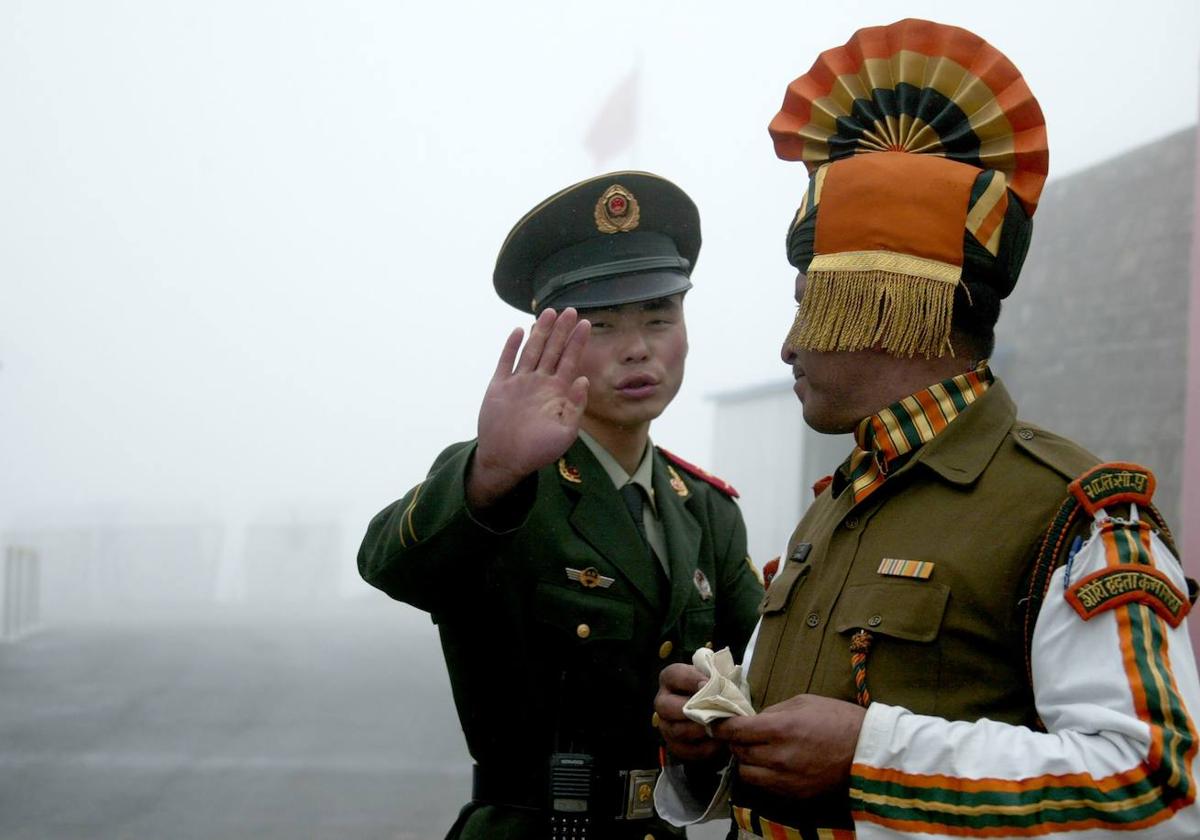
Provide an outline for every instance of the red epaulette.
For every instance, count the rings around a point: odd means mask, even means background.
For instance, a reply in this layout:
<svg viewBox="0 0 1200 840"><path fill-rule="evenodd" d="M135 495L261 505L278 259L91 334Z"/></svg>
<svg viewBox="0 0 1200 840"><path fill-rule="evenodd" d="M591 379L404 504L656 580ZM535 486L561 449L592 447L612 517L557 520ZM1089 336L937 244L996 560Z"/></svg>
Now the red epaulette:
<svg viewBox="0 0 1200 840"><path fill-rule="evenodd" d="M812 490L814 498L820 496L824 491L832 483L833 475L831 474L818 479L813 485Z"/></svg>
<svg viewBox="0 0 1200 840"><path fill-rule="evenodd" d="M739 493L734 487L721 479L707 472L701 468L683 459L660 446L659 450L668 461L681 468L690 475L705 482L730 497L739 498Z"/></svg>
<svg viewBox="0 0 1200 840"><path fill-rule="evenodd" d="M781 556L776 556L763 567L762 574L764 587L769 587L772 580L777 574L781 559Z"/></svg>

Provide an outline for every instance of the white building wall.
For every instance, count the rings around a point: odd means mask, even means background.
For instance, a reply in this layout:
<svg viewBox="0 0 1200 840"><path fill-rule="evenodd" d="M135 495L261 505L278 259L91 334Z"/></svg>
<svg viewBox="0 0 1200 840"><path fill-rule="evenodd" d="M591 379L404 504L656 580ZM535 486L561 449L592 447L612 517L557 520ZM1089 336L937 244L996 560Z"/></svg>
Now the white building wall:
<svg viewBox="0 0 1200 840"><path fill-rule="evenodd" d="M760 568L772 558L782 553L789 537L812 498L811 486L818 478L831 472L848 454L853 444L850 436L828 436L815 433L804 424L800 405L788 380L715 396L713 471L737 488L741 496L739 500L746 523L751 557Z"/></svg>

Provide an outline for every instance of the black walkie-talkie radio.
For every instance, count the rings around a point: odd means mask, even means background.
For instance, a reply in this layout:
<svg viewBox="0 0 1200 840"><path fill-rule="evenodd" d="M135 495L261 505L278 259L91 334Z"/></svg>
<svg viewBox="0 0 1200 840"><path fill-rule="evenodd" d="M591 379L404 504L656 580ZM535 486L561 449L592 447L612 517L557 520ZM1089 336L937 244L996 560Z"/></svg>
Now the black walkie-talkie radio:
<svg viewBox="0 0 1200 840"><path fill-rule="evenodd" d="M594 761L591 755L580 753L556 753L551 754L549 772L549 784L551 831L551 840L586 840L589 836Z"/></svg>

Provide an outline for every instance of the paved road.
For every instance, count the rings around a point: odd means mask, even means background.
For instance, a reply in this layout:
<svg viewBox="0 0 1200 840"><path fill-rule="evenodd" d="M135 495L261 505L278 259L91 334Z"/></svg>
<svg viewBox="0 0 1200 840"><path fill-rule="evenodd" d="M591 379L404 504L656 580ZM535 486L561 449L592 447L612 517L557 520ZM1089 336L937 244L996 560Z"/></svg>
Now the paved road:
<svg viewBox="0 0 1200 840"><path fill-rule="evenodd" d="M381 600L328 616L254 616L245 612L47 628L14 644L0 645L0 840L263 840L309 838L404 840L440 838L469 792L469 762L458 727L433 628L422 614ZM703 840L724 836L715 826L692 835Z"/></svg>

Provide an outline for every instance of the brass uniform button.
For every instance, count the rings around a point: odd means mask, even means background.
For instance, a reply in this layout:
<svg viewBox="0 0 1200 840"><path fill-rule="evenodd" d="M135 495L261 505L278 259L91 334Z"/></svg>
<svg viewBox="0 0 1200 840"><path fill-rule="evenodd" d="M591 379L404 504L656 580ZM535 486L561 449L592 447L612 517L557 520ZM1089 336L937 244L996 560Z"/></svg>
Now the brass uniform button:
<svg viewBox="0 0 1200 840"><path fill-rule="evenodd" d="M670 656L674 648L673 643L669 640L663 642L659 649L659 655L660 659L665 659Z"/></svg>
<svg viewBox="0 0 1200 840"><path fill-rule="evenodd" d="M578 638L585 639L589 637L591 631L589 625L585 623L582 623L577 626L576 631Z"/></svg>
<svg viewBox="0 0 1200 840"><path fill-rule="evenodd" d="M661 723L661 719L657 712L653 712L651 722L653 727L657 729Z"/></svg>
<svg viewBox="0 0 1200 840"><path fill-rule="evenodd" d="M643 840L655 840L655 838L653 834L648 833L644 836Z"/></svg>

